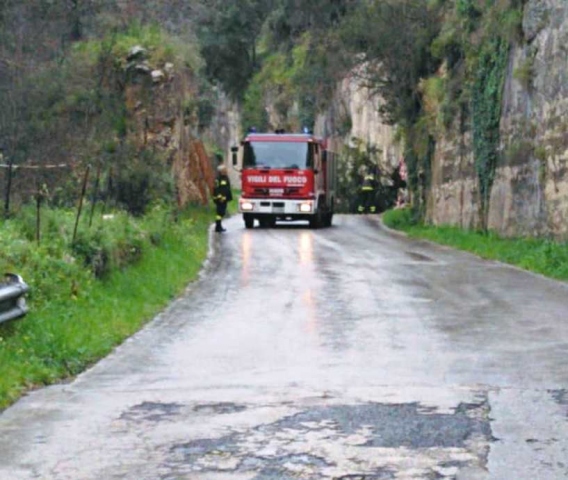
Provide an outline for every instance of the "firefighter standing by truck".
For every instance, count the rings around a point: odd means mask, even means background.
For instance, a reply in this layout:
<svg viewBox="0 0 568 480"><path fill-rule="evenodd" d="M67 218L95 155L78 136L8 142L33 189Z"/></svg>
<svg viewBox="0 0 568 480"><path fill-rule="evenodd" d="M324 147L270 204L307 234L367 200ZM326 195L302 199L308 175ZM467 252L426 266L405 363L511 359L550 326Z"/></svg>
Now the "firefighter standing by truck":
<svg viewBox="0 0 568 480"><path fill-rule="evenodd" d="M228 202L232 201L232 195L230 181L227 172L226 166L222 164L218 168L218 174L216 178L213 193L213 199L216 206L215 231L219 233L226 231L226 230L222 225L222 220L226 213Z"/></svg>
<svg viewBox="0 0 568 480"><path fill-rule="evenodd" d="M361 214L366 213L376 213L376 192L378 184L375 176L372 172L370 168L366 168L363 175L359 189L359 198L357 210L357 213Z"/></svg>

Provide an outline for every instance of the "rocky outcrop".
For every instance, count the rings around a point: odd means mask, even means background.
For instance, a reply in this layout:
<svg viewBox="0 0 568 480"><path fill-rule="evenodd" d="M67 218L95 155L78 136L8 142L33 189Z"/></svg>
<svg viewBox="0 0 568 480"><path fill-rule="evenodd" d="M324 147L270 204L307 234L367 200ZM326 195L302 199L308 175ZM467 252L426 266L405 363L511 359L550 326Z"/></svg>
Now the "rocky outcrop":
<svg viewBox="0 0 568 480"><path fill-rule="evenodd" d="M215 99L214 103L215 107L211 120L208 126L200 135L207 144L214 145L220 149L214 163L222 162L228 166L228 173L233 187L240 188L240 173L231 165L231 147L239 144L242 137L240 111L238 105L220 90L216 89L213 92Z"/></svg>
<svg viewBox="0 0 568 480"><path fill-rule="evenodd" d="M550 235L568 239L568 59L566 48L568 44L568 4L562 0L531 0L526 4L523 25L526 44L512 53L510 69L506 84L501 125L503 144L503 162L498 170L491 200L490 225L506 234L541 235Z"/></svg>
<svg viewBox="0 0 568 480"><path fill-rule="evenodd" d="M353 140L361 140L363 145L376 148L378 152L377 162L382 171L391 172L398 164L401 158L402 149L400 143L395 141L395 129L384 122L379 112L381 99L364 85L358 76L354 75L342 80L327 112L316 119L315 133L329 139L331 149L340 153L345 145L354 145Z"/></svg>
<svg viewBox="0 0 568 480"><path fill-rule="evenodd" d="M472 137L470 132L446 138L442 137L437 138L435 155L432 161L432 173L431 186L427 201L427 219L435 224L445 224L449 223L464 228L476 228L479 224L478 186L472 148Z"/></svg>
<svg viewBox="0 0 568 480"><path fill-rule="evenodd" d="M561 239L568 239L568 57L565 52L568 41L568 4L563 0L529 0L525 7L523 23L525 43L511 52L502 105L500 160L491 192L488 224L489 228L507 236L551 236ZM471 227L478 225L478 210L477 185L470 137L466 134L454 134L438 139L433 168L433 178L428 211L429 218L436 224L450 224Z"/></svg>
<svg viewBox="0 0 568 480"><path fill-rule="evenodd" d="M504 89L500 130L501 140L498 164L491 192L487 223L489 228L507 236L547 236L568 240L568 54L568 3L563 0L528 0L525 6L523 22L524 43L511 51ZM427 220L435 224L448 224L474 229L481 225L479 190L472 144L471 130L464 127L469 119L457 119L452 129L436 138L436 148L432 164L432 181L427 196ZM384 124L378 112L380 99L372 96L354 77L343 80L329 112L317 119L317 133L332 137L335 149L339 150L354 137L381 150L379 164L384 169L395 168L402 153L400 145L396 143L393 128Z"/></svg>
<svg viewBox="0 0 568 480"><path fill-rule="evenodd" d="M195 110L187 107L199 95L194 83L192 72L168 62L163 65L153 65L143 47L133 47L127 57L125 96L129 120L129 140L140 150L148 149L157 152L171 168L176 186L178 204L181 208L191 202L207 203L214 176L212 162L195 130L198 123Z"/></svg>

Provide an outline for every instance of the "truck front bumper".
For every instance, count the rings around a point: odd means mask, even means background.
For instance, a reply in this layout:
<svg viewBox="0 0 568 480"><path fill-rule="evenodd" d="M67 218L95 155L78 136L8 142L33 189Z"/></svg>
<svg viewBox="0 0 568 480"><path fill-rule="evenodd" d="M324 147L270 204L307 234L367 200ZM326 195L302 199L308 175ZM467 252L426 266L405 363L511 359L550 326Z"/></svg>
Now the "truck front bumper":
<svg viewBox="0 0 568 480"><path fill-rule="evenodd" d="M315 201L310 199L257 199L259 198L252 199L240 197L239 202L239 212L243 214L250 214L254 216L270 215L279 217L313 215L315 212Z"/></svg>

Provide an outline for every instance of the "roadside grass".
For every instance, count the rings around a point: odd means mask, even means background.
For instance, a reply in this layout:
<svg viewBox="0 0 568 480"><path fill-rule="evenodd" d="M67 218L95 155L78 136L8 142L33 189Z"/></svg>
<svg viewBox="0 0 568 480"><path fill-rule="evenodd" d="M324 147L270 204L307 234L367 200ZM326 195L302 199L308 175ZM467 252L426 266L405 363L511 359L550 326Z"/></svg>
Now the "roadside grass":
<svg viewBox="0 0 568 480"><path fill-rule="evenodd" d="M29 390L69 379L111 352L113 348L137 331L157 314L173 299L181 294L189 282L196 278L206 256L208 247L208 228L211 224L211 207L192 207L174 222L164 216L159 231L153 232L153 242L147 241L142 254L134 259L133 263L114 268L99 279L80 264L51 259L48 270L51 279L38 279L38 274L28 270L31 282L23 275L32 288L29 297L30 312L26 317L0 325L0 410L10 405ZM45 258L45 251L28 250L22 262L34 255ZM157 222L155 218L143 220L137 226L142 232L153 227L143 222ZM37 263L45 268L46 263ZM45 289L40 285L45 280Z"/></svg>
<svg viewBox="0 0 568 480"><path fill-rule="evenodd" d="M450 226L429 226L418 223L413 217L410 209L402 209L386 211L382 217L384 224L391 228L403 231L411 237L424 239L473 253L483 258L501 261L548 277L560 280L568 280L568 242L561 243L546 239L528 238L504 238L493 232L486 233L468 230Z"/></svg>

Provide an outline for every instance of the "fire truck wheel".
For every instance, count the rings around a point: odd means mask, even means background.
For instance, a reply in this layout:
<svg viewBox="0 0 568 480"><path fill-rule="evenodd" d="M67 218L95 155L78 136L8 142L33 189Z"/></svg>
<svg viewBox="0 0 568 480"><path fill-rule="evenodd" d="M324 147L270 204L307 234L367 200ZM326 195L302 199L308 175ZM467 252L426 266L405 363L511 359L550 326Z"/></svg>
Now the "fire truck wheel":
<svg viewBox="0 0 568 480"><path fill-rule="evenodd" d="M315 229L317 229L321 227L322 225L322 218L320 213L319 213L309 219L309 224L310 228Z"/></svg>
<svg viewBox="0 0 568 480"><path fill-rule="evenodd" d="M254 217L248 216L249 215L244 215L243 217L246 229L252 229L254 226Z"/></svg>
<svg viewBox="0 0 568 480"><path fill-rule="evenodd" d="M324 220L324 226L327 227L331 227L332 225L332 221L334 213L334 199L332 198L331 202L331 206L327 209Z"/></svg>
<svg viewBox="0 0 568 480"><path fill-rule="evenodd" d="M326 217L325 213L323 211L323 201L321 197L318 200L317 212L309 221L310 228L315 229L320 228L325 225Z"/></svg>

